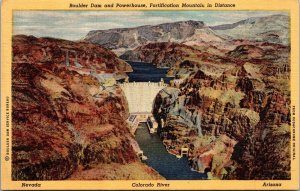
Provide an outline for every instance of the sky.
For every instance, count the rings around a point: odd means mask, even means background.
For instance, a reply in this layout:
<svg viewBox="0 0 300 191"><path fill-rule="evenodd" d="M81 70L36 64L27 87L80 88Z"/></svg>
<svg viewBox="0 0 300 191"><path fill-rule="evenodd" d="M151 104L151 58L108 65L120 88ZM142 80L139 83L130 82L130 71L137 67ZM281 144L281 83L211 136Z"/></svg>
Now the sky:
<svg viewBox="0 0 300 191"><path fill-rule="evenodd" d="M14 11L13 18L14 25L13 32L15 34L33 35L37 37L51 37L72 40L76 40L83 39L90 30L102 30L114 28L121 28L134 27L144 25L152 25L164 23L189 20L204 21L209 26L214 26L216 25L233 23L247 18L265 16L277 14L287 14L286 12L264 11Z"/></svg>

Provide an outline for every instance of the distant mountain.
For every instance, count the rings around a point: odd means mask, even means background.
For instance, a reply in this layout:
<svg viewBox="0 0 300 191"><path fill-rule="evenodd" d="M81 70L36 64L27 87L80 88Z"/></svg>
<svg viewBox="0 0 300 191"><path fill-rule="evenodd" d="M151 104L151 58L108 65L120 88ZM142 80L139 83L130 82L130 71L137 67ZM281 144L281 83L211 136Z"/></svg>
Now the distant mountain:
<svg viewBox="0 0 300 191"><path fill-rule="evenodd" d="M243 39L263 41L274 43L289 44L289 17L285 15L271 15L273 16L259 17L254 17L244 20L231 24L226 24L210 27L213 30L218 34L224 37L224 38L228 37L234 39Z"/></svg>
<svg viewBox="0 0 300 191"><path fill-rule="evenodd" d="M85 40L90 42L99 44L114 51L118 56L129 50L133 50L138 47L151 43L162 42L169 42L182 43L188 45L201 45L204 43L209 43L213 45L218 46L225 41L232 39L239 39L259 41L284 44L285 45L289 44L289 17L284 15L271 15L273 16L259 17L254 17L231 24L227 24L209 27L203 21L194 21L192 20L169 23L165 23L157 25L148 25L131 28L119 28L104 30L94 30L89 32L84 39Z"/></svg>
<svg viewBox="0 0 300 191"><path fill-rule="evenodd" d="M121 54L128 50L132 50L140 46L142 46L151 42L169 42L186 43L207 42L213 41L216 42L222 41L223 39L201 21L194 21L190 20L188 21L183 21L171 23L167 23L156 25L149 25L141 26L133 28L121 28L105 30L98 30L90 31L84 39L90 42L100 44L105 47L114 50L114 53Z"/></svg>

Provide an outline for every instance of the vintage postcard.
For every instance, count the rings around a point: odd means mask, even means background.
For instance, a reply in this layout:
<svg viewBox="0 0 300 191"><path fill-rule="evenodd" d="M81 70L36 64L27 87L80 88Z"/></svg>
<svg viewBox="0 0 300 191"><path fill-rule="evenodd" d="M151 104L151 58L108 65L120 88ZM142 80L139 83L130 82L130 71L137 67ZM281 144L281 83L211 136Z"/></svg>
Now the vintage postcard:
<svg viewBox="0 0 300 191"><path fill-rule="evenodd" d="M76 0L2 0L1 10L1 189L6 190L295 190L299 189L299 25L298 0L174 0L143 0L139 1L125 0L86 1Z"/></svg>

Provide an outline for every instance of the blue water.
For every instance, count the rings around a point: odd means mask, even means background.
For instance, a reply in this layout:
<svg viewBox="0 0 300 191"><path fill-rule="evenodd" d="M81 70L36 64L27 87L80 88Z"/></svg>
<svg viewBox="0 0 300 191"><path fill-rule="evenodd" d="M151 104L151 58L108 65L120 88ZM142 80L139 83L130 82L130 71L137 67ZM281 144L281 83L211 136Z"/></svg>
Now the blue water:
<svg viewBox="0 0 300 191"><path fill-rule="evenodd" d="M180 158L182 159L178 159L173 155L169 154L166 150L162 142L156 133L151 135L145 123L140 123L139 127L136 132L136 136L135 137L140 147L143 151L145 156L149 158L144 162L150 166L157 171L168 180L196 180L207 179L207 175L193 171L191 169L188 164L188 161L186 157Z"/></svg>
<svg viewBox="0 0 300 191"><path fill-rule="evenodd" d="M174 78L170 77L166 77L166 76L168 69L166 68L156 68L153 64L141 62L126 61L132 66L133 70L133 72L127 74L129 77L129 82L134 82L132 81L139 82L149 82L147 81L155 82L159 82L161 79L162 78L164 79L165 83L168 83Z"/></svg>

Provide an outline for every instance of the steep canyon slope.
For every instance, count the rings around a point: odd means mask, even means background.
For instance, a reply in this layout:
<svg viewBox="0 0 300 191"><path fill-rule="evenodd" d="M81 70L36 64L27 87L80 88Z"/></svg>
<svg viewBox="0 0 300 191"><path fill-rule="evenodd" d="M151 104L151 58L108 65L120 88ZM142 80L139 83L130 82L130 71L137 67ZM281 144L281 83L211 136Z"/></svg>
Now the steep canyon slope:
<svg viewBox="0 0 300 191"><path fill-rule="evenodd" d="M171 153L180 154L181 147L190 147L189 159L190 165L199 172L208 172L210 178L227 179L290 179L290 123L289 58L289 47L275 44L263 44L259 46L249 45L237 46L234 50L226 53L229 63L217 63L224 66L218 68L219 72L224 68L220 75L212 75L208 63L196 64L190 61L184 61L185 65L192 65L193 70L189 76L183 80L176 80L181 83L174 83L172 88L165 89L157 96L154 111L157 121L161 122L161 133L163 137L163 142Z"/></svg>
<svg viewBox="0 0 300 191"><path fill-rule="evenodd" d="M12 141L12 180L50 180L75 179L79 180L86 179L163 179L158 173L141 162L137 156L137 144L129 131L125 121L128 116L127 102L120 88L115 85L101 88L101 82L91 72L103 74L129 71L131 67L125 62L117 58L114 53L100 46L84 42L74 42L49 38L36 38L32 36L13 36L12 93L13 98Z"/></svg>

